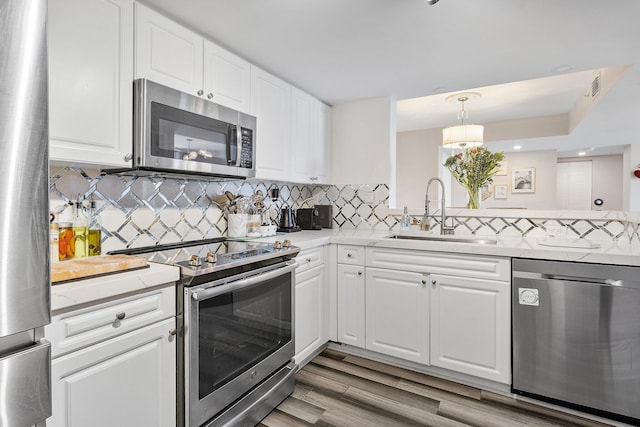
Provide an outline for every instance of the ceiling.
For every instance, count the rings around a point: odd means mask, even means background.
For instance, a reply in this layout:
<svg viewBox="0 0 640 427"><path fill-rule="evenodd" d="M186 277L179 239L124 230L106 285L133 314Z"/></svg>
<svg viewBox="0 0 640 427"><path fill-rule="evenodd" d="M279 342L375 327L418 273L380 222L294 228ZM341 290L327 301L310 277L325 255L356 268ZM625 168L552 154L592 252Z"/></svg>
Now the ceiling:
<svg viewBox="0 0 640 427"><path fill-rule="evenodd" d="M544 84L546 95L524 83L509 87L497 98L483 96L483 101L492 104L484 110L470 102L467 107L474 122L504 120L511 116L544 115L555 114L573 104L598 69L633 64L631 68L589 115L589 124L579 126L585 134L604 132L607 127L636 122L640 116L640 24L640 0L442 0L431 6L420 0L140 0L146 4L199 32L242 57L332 105L363 98L390 96L399 100L448 94L472 89L533 80ZM434 113L430 127L455 124L458 105L450 103ZM399 131L405 128L406 112L399 106ZM519 106L505 100L517 93Z"/></svg>

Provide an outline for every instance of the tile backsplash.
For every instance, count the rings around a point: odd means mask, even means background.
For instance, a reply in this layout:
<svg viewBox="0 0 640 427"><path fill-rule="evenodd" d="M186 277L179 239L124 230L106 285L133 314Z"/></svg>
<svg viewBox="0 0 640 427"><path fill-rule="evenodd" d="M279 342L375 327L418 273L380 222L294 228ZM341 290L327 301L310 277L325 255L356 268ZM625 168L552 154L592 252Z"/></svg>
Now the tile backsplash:
<svg viewBox="0 0 640 427"><path fill-rule="evenodd" d="M201 180L103 175L97 170L64 167L59 169L52 169L50 175L50 209L62 216L70 215L70 209L61 210L75 199L88 200L91 196L96 202L103 225L103 251L216 237L226 235L227 223L224 213L210 199L227 191L249 197L260 190L265 197L265 208L269 210L272 221L278 224L280 208L287 206L294 208L307 207L317 204L332 204L334 208L333 220L334 228L390 229L396 222L396 218L386 214L389 194L388 187L383 184L374 185L340 186L308 185L250 180L215 181L211 182ZM273 202L268 196L272 187L279 188L279 198ZM373 202L364 203L362 191L373 194Z"/></svg>
<svg viewBox="0 0 640 427"><path fill-rule="evenodd" d="M91 196L96 201L103 224L103 251L224 236L227 230L226 217L210 198L228 191L248 197L259 191L265 196L265 205L273 222L278 223L280 207L288 206L295 209L320 204L333 204L333 228L377 230L394 230L398 228L399 213L388 209L389 189L386 184L344 185L309 185L250 180L216 181L212 182L188 179L102 175L96 170L65 167L50 170L50 205L52 211L59 212L70 202L77 199L88 200ZM563 227L568 236L592 238L598 240L639 241L638 219L618 212L583 215L560 213L521 211L516 214L483 210L477 212L462 210L448 210L448 214L457 234L543 237L550 225ZM268 196L272 187L279 188L279 198L273 202ZM432 227L439 227L439 217L437 211L431 220ZM65 209L60 215L70 215L70 209Z"/></svg>

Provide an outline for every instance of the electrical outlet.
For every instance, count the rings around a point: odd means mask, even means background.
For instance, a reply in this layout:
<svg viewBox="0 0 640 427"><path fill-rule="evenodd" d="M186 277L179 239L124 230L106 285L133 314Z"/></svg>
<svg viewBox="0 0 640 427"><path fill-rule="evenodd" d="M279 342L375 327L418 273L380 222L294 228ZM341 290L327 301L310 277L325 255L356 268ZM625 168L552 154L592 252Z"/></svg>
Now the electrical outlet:
<svg viewBox="0 0 640 427"><path fill-rule="evenodd" d="M375 202L375 195L373 191L371 190L359 190L359 196L363 201L364 203L369 204L374 204Z"/></svg>
<svg viewBox="0 0 640 427"><path fill-rule="evenodd" d="M558 225L550 225L546 227L546 234L549 236L562 236L566 235L566 226Z"/></svg>

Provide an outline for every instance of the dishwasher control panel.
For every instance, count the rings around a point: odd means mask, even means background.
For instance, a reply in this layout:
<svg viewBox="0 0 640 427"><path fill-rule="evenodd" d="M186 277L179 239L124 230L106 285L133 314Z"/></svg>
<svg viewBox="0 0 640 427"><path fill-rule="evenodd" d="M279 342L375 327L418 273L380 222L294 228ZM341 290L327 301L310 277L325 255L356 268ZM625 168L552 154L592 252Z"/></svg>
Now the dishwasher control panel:
<svg viewBox="0 0 640 427"><path fill-rule="evenodd" d="M539 298L538 289L528 288L518 288L519 304L522 305L539 306Z"/></svg>

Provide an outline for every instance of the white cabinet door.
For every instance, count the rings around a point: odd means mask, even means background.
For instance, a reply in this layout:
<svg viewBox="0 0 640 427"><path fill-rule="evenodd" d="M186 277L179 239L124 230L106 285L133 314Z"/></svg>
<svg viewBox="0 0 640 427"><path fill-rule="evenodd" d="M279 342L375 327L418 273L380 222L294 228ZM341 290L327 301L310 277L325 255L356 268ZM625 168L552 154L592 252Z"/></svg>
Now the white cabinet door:
<svg viewBox="0 0 640 427"><path fill-rule="evenodd" d="M136 2L136 26L135 51L136 65L135 74L137 78L146 78L159 83L193 95L201 95L203 90L203 47L204 39L199 35L180 25L160 14Z"/></svg>
<svg viewBox="0 0 640 427"><path fill-rule="evenodd" d="M290 177L290 150L291 86L287 83L256 67L251 67L251 93L252 115L257 116L256 145L256 178L271 180L287 181Z"/></svg>
<svg viewBox="0 0 640 427"><path fill-rule="evenodd" d="M503 282L432 274L430 278L431 294L431 364L437 366L507 384L510 384L510 286L508 282Z"/></svg>
<svg viewBox="0 0 640 427"><path fill-rule="evenodd" d="M321 346L327 342L327 332L325 326L324 303L325 305L325 282L324 265L296 274L295 299L295 359L297 363L303 361L312 354Z"/></svg>
<svg viewBox="0 0 640 427"><path fill-rule="evenodd" d="M363 348L365 347L365 268L362 266L338 264L338 271L337 296L337 316L338 340L339 342Z"/></svg>
<svg viewBox="0 0 640 427"><path fill-rule="evenodd" d="M318 122L316 129L318 133L316 138L317 142L315 149L316 169L315 174L318 178L316 182L318 184L329 184L331 177L331 119L332 111L330 106L319 102Z"/></svg>
<svg viewBox="0 0 640 427"><path fill-rule="evenodd" d="M52 382L53 412L46 424L51 427L82 426L103 427L175 426L176 422L176 359L175 338L168 333L175 327L175 319L171 318L52 360Z"/></svg>
<svg viewBox="0 0 640 427"><path fill-rule="evenodd" d="M249 114L251 108L250 97L251 76L250 75L250 63L242 59L209 41L205 39L204 44L204 89L206 98L212 101Z"/></svg>
<svg viewBox="0 0 640 427"><path fill-rule="evenodd" d="M297 182L309 183L314 181L315 167L314 151L315 149L315 125L316 119L315 114L317 101L309 95L295 88L292 89L291 106L291 177L292 181Z"/></svg>
<svg viewBox="0 0 640 427"><path fill-rule="evenodd" d="M291 180L297 182L317 184L328 183L330 176L330 108L313 97L293 87L292 92L291 151L292 153Z"/></svg>
<svg viewBox="0 0 640 427"><path fill-rule="evenodd" d="M427 364L429 360L429 289L427 285L428 275L417 273L366 267L366 349L412 361Z"/></svg>
<svg viewBox="0 0 640 427"><path fill-rule="evenodd" d="M133 0L56 0L49 2L48 23L49 97L50 135L50 160L83 165L131 167L131 160L124 159L132 150L132 114L133 46Z"/></svg>

